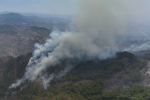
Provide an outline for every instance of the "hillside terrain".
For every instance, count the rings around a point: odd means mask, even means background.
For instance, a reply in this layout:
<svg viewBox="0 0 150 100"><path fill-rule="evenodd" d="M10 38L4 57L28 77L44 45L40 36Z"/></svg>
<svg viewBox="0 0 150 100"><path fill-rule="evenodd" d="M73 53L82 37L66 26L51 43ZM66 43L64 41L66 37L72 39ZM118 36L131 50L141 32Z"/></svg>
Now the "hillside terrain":
<svg viewBox="0 0 150 100"><path fill-rule="evenodd" d="M0 14L0 24L12 24L17 25L30 26L43 27L47 27L45 28L51 29L51 27L55 27L61 30L63 30L68 29L68 25L71 21L70 19L58 18L51 17L49 18L41 18L34 16L24 16L18 13L7 13L5 14Z"/></svg>
<svg viewBox="0 0 150 100"><path fill-rule="evenodd" d="M25 26L14 25L4 24L5 25L0 25L0 48L1 46L0 53L0 57L12 56L16 56L28 53L29 52L33 51L35 43L42 43L48 38L50 33L51 33L51 29L49 29L42 27Z"/></svg>
<svg viewBox="0 0 150 100"><path fill-rule="evenodd" d="M8 13L0 14L0 47L1 45L0 53L0 57L12 56L16 56L28 53L33 51L35 43L44 43L47 38L49 38L49 35L54 27L55 30L55 28L61 31L69 30L68 24L69 26L70 22L70 19L57 18L53 17L47 18L41 18L34 16L24 16L18 13L11 13L12 12Z"/></svg>
<svg viewBox="0 0 150 100"><path fill-rule="evenodd" d="M133 54L125 51L116 53L116 57L110 58L104 60L100 60L97 58L87 61L82 60L81 62L76 64L76 59L73 59L74 67L66 74L62 78L57 78L59 72L61 72L66 65L64 62L70 61L67 59L63 60L60 64L54 66L46 69L46 71L50 76L52 73L56 74L53 80L48 84L49 86L46 91L43 87L42 79L37 78L36 82L26 81L17 88L9 89L7 88L13 83L14 83L23 76L26 70L26 67L32 55L34 48L35 43L44 43L46 39L50 38L49 35L52 30L52 26L57 28L61 31L69 30L68 25L70 22L66 19L56 18L44 19L33 16L24 16L17 13L9 13L7 14L0 14L0 47L1 45L0 54L0 100L62 100L150 100L150 95L149 97L150 89L149 85L150 83L150 51L143 51L137 52ZM149 26L139 26L138 30L134 29L134 27L130 27L127 37L129 41L119 40L118 44L120 48L128 47L132 44L141 44L149 41L148 36L149 31ZM138 42L140 38L136 37L137 33L134 30L141 32L145 31L143 38ZM136 34L131 35L132 31Z"/></svg>
<svg viewBox="0 0 150 100"><path fill-rule="evenodd" d="M142 59L130 53L126 52L121 52L116 54L118 56L115 58L108 59L101 61L97 59L93 61L88 61L84 62L84 61L75 66L72 70L63 77L59 79L55 79L51 81L50 86L47 90L43 89L43 88L40 81L32 82L34 83L29 82L27 86L21 90L16 88L15 90L9 90L9 92L14 91L18 91L18 93L11 97L10 98L11 94L7 94L8 92L8 87L18 79L20 79L23 75L25 71L25 68L27 64L30 57L32 56L31 53L17 57L1 58L1 66L0 68L1 72L0 76L1 80L0 85L1 92L0 95L2 100L4 100L4 96L6 96L6 93L9 98L6 99L17 100L149 100L150 87L147 87L149 83L149 74L145 75L150 67L149 62L147 62L147 59ZM61 66L60 69L54 67L52 68L47 70L48 72L61 70Z"/></svg>

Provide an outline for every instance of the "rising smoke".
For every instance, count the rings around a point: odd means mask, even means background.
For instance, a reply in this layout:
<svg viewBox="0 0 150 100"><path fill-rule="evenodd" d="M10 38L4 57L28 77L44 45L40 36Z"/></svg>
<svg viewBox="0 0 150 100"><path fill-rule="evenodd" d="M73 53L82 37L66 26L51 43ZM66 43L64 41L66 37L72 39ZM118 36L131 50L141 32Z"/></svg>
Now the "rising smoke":
<svg viewBox="0 0 150 100"><path fill-rule="evenodd" d="M122 37L126 37L126 30L128 26L131 22L142 22L142 20L147 13L149 9L148 8L149 0L75 0L79 7L77 11L74 16L73 21L79 31L73 31L63 32L53 31L50 35L51 39L46 40L45 44L35 44L35 49L33 53L33 57L30 60L26 68L26 71L23 77L16 82L9 86L9 89L18 87L26 81L30 81L32 82L40 79L44 88L47 89L51 80L60 78L72 69L76 63L80 61L87 60L91 60L95 58L104 59L114 56L116 52L124 50L128 50L129 51L134 48L136 48L132 46L139 46L133 44L126 47L122 47L123 43L126 43L127 39ZM54 68L55 66L57 70L57 65L61 65L62 62L66 62L60 71L56 72L47 73L47 69ZM136 38L137 41L140 38ZM141 47L145 44L141 44ZM76 61L73 60L76 59Z"/></svg>

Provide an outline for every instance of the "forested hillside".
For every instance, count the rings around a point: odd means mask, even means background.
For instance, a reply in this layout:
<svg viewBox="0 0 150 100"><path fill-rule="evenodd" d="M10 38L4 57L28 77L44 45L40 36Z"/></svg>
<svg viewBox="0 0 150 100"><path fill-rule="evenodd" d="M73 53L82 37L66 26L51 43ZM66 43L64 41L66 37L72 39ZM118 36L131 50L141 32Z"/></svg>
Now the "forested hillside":
<svg viewBox="0 0 150 100"><path fill-rule="evenodd" d="M0 97L4 97L5 94L6 96L7 89L9 85L12 85L10 84L16 81L16 80L22 77L25 71L26 66L29 60L32 55L31 53L27 53L29 54L19 56L17 57L13 57L1 58L0 61L0 91L1 89L0 93Z"/></svg>
<svg viewBox="0 0 150 100"><path fill-rule="evenodd" d="M144 87L142 82L146 78L148 78L140 71L146 68L146 61L140 59L136 56L130 53L126 52L119 52L121 53L116 53L117 57L101 61L97 59L93 60L95 61L90 61L82 62L75 66L70 72L60 79L55 79L51 81L50 86L47 90L44 90L42 86L41 85L40 81L32 82L34 83L29 83L28 86L18 91L19 92L12 97L6 98L8 99L21 100L32 100L30 99L37 100L91 100L144 100L149 100L150 98L148 94L150 93L150 87ZM0 87L1 91L0 95L3 100L5 98L3 98L7 93L7 89L9 85L16 81L16 79L17 79L21 78L25 71L25 68L30 57L31 57L31 53L30 53L23 56L19 56L15 58L11 57L9 58L1 59L1 65L3 65L1 74L1 78ZM115 76L118 82L118 83L123 81L123 84L116 86L114 85L119 85L115 83L114 84L113 89L109 90L109 84L105 81L108 80L114 81L110 78L114 78ZM52 71L59 70L54 67L52 68L54 69L48 69L48 71ZM9 91L13 91L15 90L11 90Z"/></svg>

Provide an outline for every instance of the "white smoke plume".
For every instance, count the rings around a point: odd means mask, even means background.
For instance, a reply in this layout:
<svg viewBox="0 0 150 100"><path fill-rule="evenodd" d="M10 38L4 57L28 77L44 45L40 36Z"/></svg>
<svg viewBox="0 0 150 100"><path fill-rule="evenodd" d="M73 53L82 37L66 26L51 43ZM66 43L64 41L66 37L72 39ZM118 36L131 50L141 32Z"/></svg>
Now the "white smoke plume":
<svg viewBox="0 0 150 100"><path fill-rule="evenodd" d="M36 48L33 53L33 57L30 60L26 69L26 71L22 79L20 79L15 83L8 87L10 88L14 88L18 86L19 86L26 81L30 81L32 82L38 79L41 79L42 85L43 85L45 89L49 86L50 81L55 78L60 78L63 76L74 67L74 62L70 61L71 60L67 61L69 59L77 59L77 61L87 60L91 60L95 58L104 59L114 56L116 52L120 50L118 46L118 39L116 38L118 34L125 34L127 25L131 23L132 22L136 22L139 18L142 22L142 20L147 13L148 11L150 1L148 0L77 0L76 4L77 3L79 7L77 12L76 12L74 16L73 23L77 26L78 30L79 31L73 31L63 32L53 31L50 35L51 39L46 40L45 44L35 44L35 48ZM66 62L65 66L62 66L62 70L58 72L46 73L47 69L54 67L57 67L57 65L61 65L61 62L65 60ZM122 42L120 38L119 42Z"/></svg>

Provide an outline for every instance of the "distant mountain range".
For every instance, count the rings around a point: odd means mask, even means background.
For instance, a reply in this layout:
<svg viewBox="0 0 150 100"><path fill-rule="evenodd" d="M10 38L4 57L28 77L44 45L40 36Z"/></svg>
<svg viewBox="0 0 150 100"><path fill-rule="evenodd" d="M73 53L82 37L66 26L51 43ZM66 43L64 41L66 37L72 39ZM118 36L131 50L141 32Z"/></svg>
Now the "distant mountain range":
<svg viewBox="0 0 150 100"><path fill-rule="evenodd" d="M72 19L73 15L66 15L54 14L50 14L38 13L29 12L25 13L17 13L22 15L25 16L35 16L41 18L57 18L68 19ZM6 14L11 13L15 13L17 12L4 11L5 12L0 12L0 14Z"/></svg>
<svg viewBox="0 0 150 100"><path fill-rule="evenodd" d="M21 15L17 13L9 13L7 14L1 14L0 17L0 24L13 24L20 25L31 24L35 22L33 21L32 20Z"/></svg>
<svg viewBox="0 0 150 100"><path fill-rule="evenodd" d="M45 27L50 29L51 27L55 27L61 30L65 30L69 23L71 23L71 19L64 16L54 15L50 15L50 17L47 16L47 18L45 17L46 18L42 18L38 16L33 16L37 14L28 13L30 14L26 13L22 14L9 12L1 12L0 15L0 24L12 24L17 25L30 26ZM44 14L43 16L45 16Z"/></svg>

